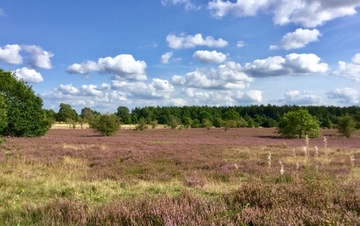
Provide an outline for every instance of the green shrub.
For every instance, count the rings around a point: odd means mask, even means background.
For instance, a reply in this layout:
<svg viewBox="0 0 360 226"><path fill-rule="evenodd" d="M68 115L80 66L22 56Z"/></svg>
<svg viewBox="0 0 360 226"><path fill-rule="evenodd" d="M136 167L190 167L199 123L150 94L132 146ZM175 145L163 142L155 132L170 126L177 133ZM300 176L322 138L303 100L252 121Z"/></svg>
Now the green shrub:
<svg viewBox="0 0 360 226"><path fill-rule="evenodd" d="M355 130L356 124L356 123L352 116L351 116L348 114L347 114L343 116L338 118L337 127L339 132L345 136L349 138L353 134L356 129Z"/></svg>
<svg viewBox="0 0 360 226"><path fill-rule="evenodd" d="M96 118L91 122L90 121L90 126L95 132L99 133L104 136L113 136L120 128L120 121L118 117L114 114L104 114Z"/></svg>

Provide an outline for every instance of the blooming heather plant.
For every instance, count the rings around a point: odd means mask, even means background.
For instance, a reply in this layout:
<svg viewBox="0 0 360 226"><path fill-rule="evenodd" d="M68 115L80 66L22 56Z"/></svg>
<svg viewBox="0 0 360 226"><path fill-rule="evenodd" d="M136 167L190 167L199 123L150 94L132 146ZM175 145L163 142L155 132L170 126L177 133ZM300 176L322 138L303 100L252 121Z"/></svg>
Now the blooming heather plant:
<svg viewBox="0 0 360 226"><path fill-rule="evenodd" d="M220 128L215 128L209 131L202 129L175 130L167 129L145 130L141 133L128 129L122 129L113 137L103 137L96 134L91 130L50 130L48 134L41 138L8 138L0 150L0 221L2 225L186 225L357 225L360 220L360 180L356 155L360 155L360 140L334 136L331 139L329 161L324 161L324 156L320 155L316 160L309 157L307 167L301 167L299 163L305 157L292 154L293 149L299 150L304 144L303 139L284 140L274 134L274 129L257 128L233 129L225 132ZM279 168L267 168L270 152L272 161L279 162ZM354 157L352 169L349 170L349 155L349 149ZM314 145L322 145L323 139L312 139ZM319 170L314 170L318 162L322 164ZM331 129L323 134L333 133ZM287 147L282 146L286 140Z"/></svg>

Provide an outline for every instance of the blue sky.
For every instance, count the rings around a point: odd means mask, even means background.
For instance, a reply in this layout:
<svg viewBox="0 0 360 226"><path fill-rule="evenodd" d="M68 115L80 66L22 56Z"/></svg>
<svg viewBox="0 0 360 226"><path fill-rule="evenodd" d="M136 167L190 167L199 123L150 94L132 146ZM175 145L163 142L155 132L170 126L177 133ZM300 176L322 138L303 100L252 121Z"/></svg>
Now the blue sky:
<svg viewBox="0 0 360 226"><path fill-rule="evenodd" d="M201 0L109 0L101 1L35 0L31 1L3 0L0 4L0 68L15 72L18 77L27 81L44 101L44 108L58 110L59 103L67 103L79 111L85 106L103 112L115 112L118 106L127 106L131 109L146 106L158 106L209 105L209 106L274 104L319 105L345 106L359 105L360 95L360 0L290 0L213 0L209 1Z"/></svg>

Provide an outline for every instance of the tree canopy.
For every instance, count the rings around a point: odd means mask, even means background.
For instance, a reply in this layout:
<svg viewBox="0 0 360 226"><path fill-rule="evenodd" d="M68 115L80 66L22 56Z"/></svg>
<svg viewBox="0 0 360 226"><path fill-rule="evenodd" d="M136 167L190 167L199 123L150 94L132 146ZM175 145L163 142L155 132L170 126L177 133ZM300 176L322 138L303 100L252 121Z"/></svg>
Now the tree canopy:
<svg viewBox="0 0 360 226"><path fill-rule="evenodd" d="M291 111L285 114L284 115L280 120L278 127L278 132L284 136L290 138L294 138L299 137L300 139L303 135L307 135L312 138L318 137L320 134L320 122L306 110L304 109L300 109L296 111Z"/></svg>
<svg viewBox="0 0 360 226"><path fill-rule="evenodd" d="M6 72L0 69L0 105L2 105L0 112L0 134L6 136L42 136L48 131L51 125L50 121L47 119L45 111L42 108L43 102L41 98L33 92L32 87L27 85L27 83L22 80L18 80L15 74L11 72Z"/></svg>

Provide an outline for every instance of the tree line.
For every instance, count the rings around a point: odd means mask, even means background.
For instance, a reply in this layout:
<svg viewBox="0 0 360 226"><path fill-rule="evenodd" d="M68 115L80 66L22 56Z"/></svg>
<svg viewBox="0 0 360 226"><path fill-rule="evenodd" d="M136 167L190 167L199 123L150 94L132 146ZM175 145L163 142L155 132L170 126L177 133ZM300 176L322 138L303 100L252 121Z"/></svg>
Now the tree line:
<svg viewBox="0 0 360 226"><path fill-rule="evenodd" d="M87 123L96 131L108 136L114 134L118 129L120 124L136 124L138 129L143 130L148 124L154 127L158 124L167 125L172 128L176 128L179 126L189 128L195 128L204 127L209 129L212 127L224 127L225 129L237 127L282 127L287 114L291 122L296 121L302 122L297 119L305 115L309 115L315 119L315 127L331 128L335 125L347 131L352 131L360 128L360 106L343 107L333 106L308 106L286 105L281 106L273 105L229 106L156 106L136 107L130 111L128 107L124 106L119 106L116 112L103 114L88 107L84 107L79 114L69 104L61 103L57 112L51 109L42 109L43 103L41 98L34 93L31 86L22 80L17 79L16 75L11 72L6 72L0 69L0 136L42 136L49 130L54 122L63 122L73 125L74 129L77 123L81 125ZM309 129L305 129L300 125L298 131L311 131ZM296 131L295 136L303 135ZM291 115L287 113L294 113L295 117ZM309 120L314 120L309 117Z"/></svg>
<svg viewBox="0 0 360 226"><path fill-rule="evenodd" d="M307 111L319 121L320 127L327 128L331 128L338 123L338 118L342 116L348 115L352 117L356 123L356 127L360 128L360 106L343 107L333 106L308 106L286 105L280 106L267 104L267 105L235 106L183 106L179 107L175 106L156 106L137 107L131 110L125 106L119 106L114 114L118 117L122 124L137 124L142 123L149 124L178 125L182 125L186 127L196 128L209 126L220 127L277 127L283 115L289 112L304 109ZM54 121L70 123L83 123L88 122L101 115L101 113L84 106L79 115L69 104L61 103L58 112L51 110L46 110L48 117Z"/></svg>

